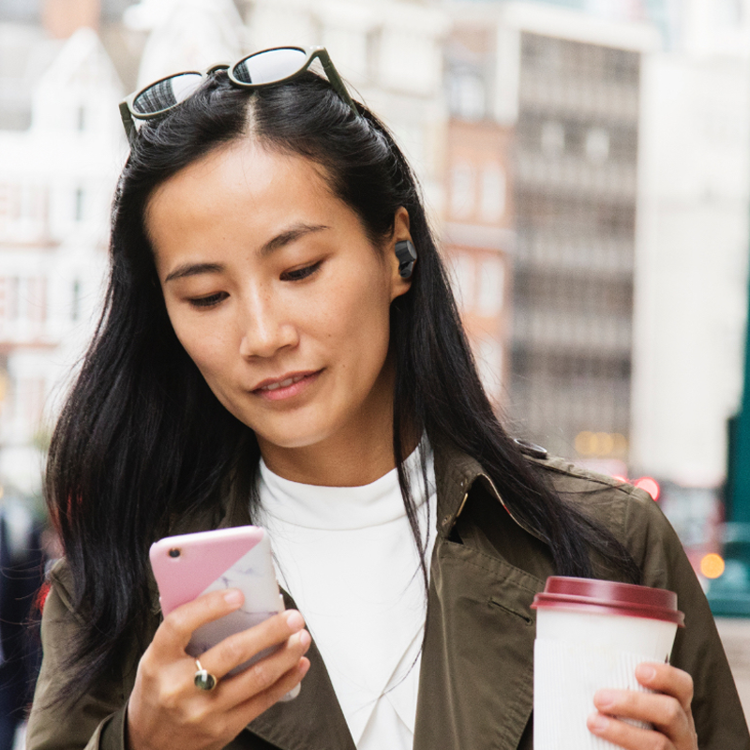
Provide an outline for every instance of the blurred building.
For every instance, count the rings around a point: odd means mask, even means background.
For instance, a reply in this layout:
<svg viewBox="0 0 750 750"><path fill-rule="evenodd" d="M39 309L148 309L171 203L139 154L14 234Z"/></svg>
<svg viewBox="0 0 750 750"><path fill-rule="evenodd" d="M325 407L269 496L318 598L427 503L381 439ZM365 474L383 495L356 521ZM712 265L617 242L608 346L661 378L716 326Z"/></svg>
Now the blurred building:
<svg viewBox="0 0 750 750"><path fill-rule="evenodd" d="M641 155L634 354L632 462L639 470L684 486L718 488L725 478L727 447L727 419L738 410L741 394L747 293L750 199L750 3L745 0L697 0L679 5L669 35L670 47L645 58L642 73Z"/></svg>
<svg viewBox="0 0 750 750"><path fill-rule="evenodd" d="M100 306L106 268L108 213L115 181L127 151L116 105L126 91L180 67L204 67L220 60L230 61L249 50L281 44L326 44L347 83L386 121L418 170L433 218L439 218L443 202L442 172L447 119L442 86L442 41L448 29L448 17L439 6L414 2L343 2L195 0L36 0L7 0L0 8L0 479L31 493L39 489L43 447L49 433L49 415L54 415Z"/></svg>
<svg viewBox="0 0 750 750"><path fill-rule="evenodd" d="M445 197L441 246L453 269L457 295L464 324L486 389L492 400L501 408L506 405L507 377L510 360L508 355L511 324L511 256L514 245L513 221L514 217L511 172L511 148L512 128L492 115L485 79L492 64L495 38L491 30L470 25L454 25L446 47L446 84L450 116L446 144Z"/></svg>
<svg viewBox="0 0 750 750"><path fill-rule="evenodd" d="M630 417L630 381L632 353L633 279L640 54L634 50L521 31L516 191L518 239L515 272L512 396L514 413L523 417L531 437L568 456L573 447L578 455L626 459Z"/></svg>
<svg viewBox="0 0 750 750"><path fill-rule="evenodd" d="M21 20L0 20L0 480L31 494L39 489L43 447L50 431L45 409L52 409L89 335L101 300L106 264L106 245L109 210L115 179L125 153L117 104L122 95L121 84L96 32L90 27L41 26Z"/></svg>
<svg viewBox="0 0 750 750"><path fill-rule="evenodd" d="M130 4L123 16L123 27L132 34L142 35L143 48L137 63L137 84L131 88L139 88L170 74L184 70L204 70L217 63L235 61L244 53L246 44L246 30L239 12L233 0L141 0L136 4Z"/></svg>
<svg viewBox="0 0 750 750"><path fill-rule="evenodd" d="M628 459L632 470L690 486L716 486L724 475L724 423L737 404L740 380L747 250L750 0L535 0L387 0L5 0L0 6L0 254L0 371L7 373L0 381L0 470L27 471L12 449L44 436L37 416L80 342L70 337L99 301L109 199L125 149L115 108L120 94L174 69L199 67L275 44L325 44L348 84L391 127L422 180L429 210L453 266L462 312L483 377L497 405L516 419L513 430L575 459ZM83 23L97 30L70 34Z"/></svg>
<svg viewBox="0 0 750 750"><path fill-rule="evenodd" d="M482 121L505 130L505 145L494 150L494 158L510 162L505 171L512 173L513 215L503 218L508 228L515 226L515 242L504 245L513 265L513 321L507 399L519 432L561 454L585 460L627 460L631 412L632 333L641 52L657 44L655 31L643 23L612 21L550 4L510 2L455 2L450 6L454 21L449 68L449 92L458 101L483 100ZM458 57L461 39L483 38L484 57L471 74ZM499 299L506 297L502 284L496 292Z"/></svg>
<svg viewBox="0 0 750 750"><path fill-rule="evenodd" d="M257 50L273 46L293 44L326 46L337 68L356 98L362 99L391 129L419 176L433 219L439 218L443 205L443 171L447 116L443 91L443 71L442 48L449 29L450 19L439 3L414 0L361 0L354 2L343 0L241 0L247 28L247 49Z"/></svg>

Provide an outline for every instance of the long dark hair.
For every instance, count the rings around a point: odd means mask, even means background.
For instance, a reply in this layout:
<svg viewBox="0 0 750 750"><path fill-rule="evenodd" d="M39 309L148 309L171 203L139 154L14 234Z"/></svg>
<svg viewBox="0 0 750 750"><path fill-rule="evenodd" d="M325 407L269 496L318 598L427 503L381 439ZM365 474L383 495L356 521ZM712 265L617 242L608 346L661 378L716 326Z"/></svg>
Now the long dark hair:
<svg viewBox="0 0 750 750"><path fill-rule="evenodd" d="M230 481L251 488L260 453L253 433L220 404L176 338L167 315L143 218L147 203L156 186L219 145L247 137L258 139L266 147L306 157L323 166L332 192L356 212L374 244L391 234L397 208L408 210L411 234L419 256L410 291L392 302L391 342L396 374L392 439L403 497L418 545L423 553L411 492L401 463L407 447L403 437L419 429L436 442L448 440L481 462L515 516L547 542L559 574L592 576L588 549L627 567L634 579L639 572L623 547L554 493L501 427L480 383L444 268L430 231L414 174L384 125L362 105L357 117L323 79L309 72L285 84L249 92L233 86L222 71L209 77L194 95L156 122L141 127L116 191L111 239L111 273L103 316L53 435L46 474L46 495L75 582L74 607L84 614L65 682L67 694L82 694L126 652L151 610L147 551L150 543L169 532L170 519L196 508L217 509Z"/></svg>

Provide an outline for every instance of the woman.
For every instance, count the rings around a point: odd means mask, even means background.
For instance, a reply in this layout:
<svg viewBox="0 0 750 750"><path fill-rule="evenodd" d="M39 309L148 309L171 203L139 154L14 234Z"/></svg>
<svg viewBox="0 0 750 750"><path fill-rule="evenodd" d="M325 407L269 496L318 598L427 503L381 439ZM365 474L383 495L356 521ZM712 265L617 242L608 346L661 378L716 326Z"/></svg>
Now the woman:
<svg viewBox="0 0 750 750"><path fill-rule="evenodd" d="M306 71L310 56L294 68L252 82L256 60L218 69L178 105L139 111L137 97L125 114L132 148L117 191L111 240L112 270L105 313L55 432L47 471L47 498L66 547L66 560L55 569L43 619L44 661L28 731L28 748L401 748L531 748L532 598L550 574L597 576L673 588L689 621L674 647L674 665L643 665L637 679L654 694L601 691L588 723L592 732L627 749L750 747L733 683L704 597L672 529L644 493L585 473L507 437L483 392L410 169L385 128L364 106L353 104L327 59L328 81ZM167 534L253 522L270 527L281 579L306 616L314 644L295 609L224 641L201 657L201 667L219 679L215 691L201 692L194 683L196 664L184 651L193 629L240 606L241 594L208 594L161 620L147 560L148 545ZM282 647L239 676L224 677L233 667L273 644ZM614 716L650 720L654 730L637 729ZM302 679L301 695L290 703L279 700ZM135 134L130 115L148 119ZM143 102L164 93L162 83ZM185 81L169 81L173 94Z"/></svg>

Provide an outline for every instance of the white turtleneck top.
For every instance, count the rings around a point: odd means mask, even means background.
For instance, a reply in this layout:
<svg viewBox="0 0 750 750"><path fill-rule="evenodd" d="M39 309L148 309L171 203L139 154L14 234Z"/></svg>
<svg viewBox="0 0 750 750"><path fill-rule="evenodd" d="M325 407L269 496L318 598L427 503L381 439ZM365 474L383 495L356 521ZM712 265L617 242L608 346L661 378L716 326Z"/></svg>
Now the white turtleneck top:
<svg viewBox="0 0 750 750"><path fill-rule="evenodd" d="M322 487L293 482L275 475L261 460L259 484L260 506L254 521L269 531L279 583L292 595L321 654L353 738L358 750L411 750L413 743L421 650L426 610L426 595L418 554L399 488L396 468L369 485L354 487ZM424 541L427 532L426 548L428 568L435 537L436 496L432 453L426 439L405 463ZM428 487L425 494L419 451L425 451Z"/></svg>

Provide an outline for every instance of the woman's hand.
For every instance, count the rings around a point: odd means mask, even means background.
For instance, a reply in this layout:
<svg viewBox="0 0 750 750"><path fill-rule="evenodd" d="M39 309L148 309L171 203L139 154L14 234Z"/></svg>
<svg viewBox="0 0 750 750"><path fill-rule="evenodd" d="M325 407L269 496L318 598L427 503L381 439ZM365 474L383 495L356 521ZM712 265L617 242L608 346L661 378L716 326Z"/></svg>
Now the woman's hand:
<svg viewBox="0 0 750 750"><path fill-rule="evenodd" d="M592 733L627 750L698 750L697 736L691 710L691 703L693 695L693 681L689 674L667 664L639 664L636 670L636 678L640 684L656 692L650 693L622 690L600 690L595 694L594 705L599 710L588 717L587 726ZM653 731L632 726L613 717L629 718L651 723L654 727Z"/></svg>
<svg viewBox="0 0 750 750"><path fill-rule="evenodd" d="M299 683L309 668L309 661L303 657L311 641L299 611L289 610L273 617L256 626L227 638L200 656L201 666L218 679L218 685L210 692L199 690L194 683L196 661L184 652L195 629L239 608L244 600L240 591L230 590L210 593L176 609L165 618L139 663L135 684L128 706L127 730L129 750L157 750L176 748L183 750L212 750L225 747L250 722L275 703ZM282 646L238 675L224 678L227 673L259 652L276 644Z"/></svg>

